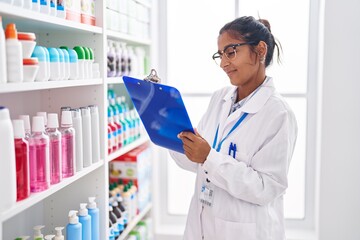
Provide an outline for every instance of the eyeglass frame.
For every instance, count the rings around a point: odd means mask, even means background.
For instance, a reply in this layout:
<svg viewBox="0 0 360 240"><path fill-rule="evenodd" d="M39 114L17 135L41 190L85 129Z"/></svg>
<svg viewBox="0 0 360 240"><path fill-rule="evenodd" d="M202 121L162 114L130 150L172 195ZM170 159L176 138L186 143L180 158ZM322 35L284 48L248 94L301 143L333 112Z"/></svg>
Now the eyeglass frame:
<svg viewBox="0 0 360 240"><path fill-rule="evenodd" d="M236 54L237 52L236 48L240 46L249 45L251 45L255 43L256 42L251 41L250 42L246 42L234 44L229 45L224 48L225 49L221 51L217 51L217 52L213 54L212 58L215 62L216 64L221 65L216 62L216 58L220 58L220 63L222 59L223 54L229 61L230 61L236 58ZM232 47L235 54L235 56L234 57L230 59L225 52L229 47ZM217 54L218 54L218 56L214 56Z"/></svg>

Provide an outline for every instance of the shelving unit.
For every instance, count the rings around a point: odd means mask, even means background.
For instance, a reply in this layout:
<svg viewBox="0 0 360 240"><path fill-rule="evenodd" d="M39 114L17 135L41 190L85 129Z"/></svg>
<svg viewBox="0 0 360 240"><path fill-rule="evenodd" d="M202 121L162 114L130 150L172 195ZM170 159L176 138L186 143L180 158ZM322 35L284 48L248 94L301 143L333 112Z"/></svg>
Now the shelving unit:
<svg viewBox="0 0 360 240"><path fill-rule="evenodd" d="M0 2L0 14L3 20L3 26L11 22L16 24L18 32L35 32L37 45L49 47L69 46L71 48L78 45L91 47L94 51L95 62L99 63L100 69L100 78L94 79L22 83L12 83L0 84L0 104L9 108L12 120L21 114L35 115L37 111L42 111L59 113L60 107L65 106L77 107L95 104L99 107L100 124L101 152L99 161L77 173L72 177L68 178L40 193L32 194L29 198L19 202L9 209L0 213L0 240L13 239L17 236L26 235L32 235L32 227L38 225L45 225L43 232L47 234L54 233L55 226L65 226L68 221L68 210L79 210L79 204L87 201L89 196L95 196L100 212L100 228L101 240L108 240L108 208L109 162L150 140L144 134L141 138L111 154L107 154L107 91L110 84L115 87L120 94L127 94L121 78L107 78L107 49L106 44L108 39L124 42L130 45L144 47L147 55L152 54L152 39L145 39L106 29L105 17L106 7L106 1L96 1L96 26L92 26L74 22ZM129 233L144 216L149 215L152 207L151 202L140 214L133 219L119 239L125 239ZM143 1L135 0L149 9L156 15L153 11L156 0L149 4ZM131 104L127 95L126 100Z"/></svg>

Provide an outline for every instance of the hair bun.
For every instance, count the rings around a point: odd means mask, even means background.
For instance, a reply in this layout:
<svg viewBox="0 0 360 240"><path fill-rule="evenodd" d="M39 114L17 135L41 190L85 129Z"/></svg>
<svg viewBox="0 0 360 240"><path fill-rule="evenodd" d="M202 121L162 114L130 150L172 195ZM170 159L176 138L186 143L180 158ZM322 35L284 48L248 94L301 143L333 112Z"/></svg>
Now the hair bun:
<svg viewBox="0 0 360 240"><path fill-rule="evenodd" d="M271 33L271 27L269 21L265 19L259 19L258 21L265 25L265 26Z"/></svg>

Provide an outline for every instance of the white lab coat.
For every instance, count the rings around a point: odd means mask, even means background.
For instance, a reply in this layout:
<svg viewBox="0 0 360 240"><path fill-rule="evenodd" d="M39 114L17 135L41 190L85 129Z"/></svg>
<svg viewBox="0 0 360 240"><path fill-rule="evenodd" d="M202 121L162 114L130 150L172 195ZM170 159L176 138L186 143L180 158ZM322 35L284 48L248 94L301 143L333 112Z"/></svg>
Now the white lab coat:
<svg viewBox="0 0 360 240"><path fill-rule="evenodd" d="M237 87L226 87L214 93L207 110L200 122L197 129L201 136L212 146L218 124L219 124L218 142L228 133L235 123L244 112L249 113L242 123L229 136L224 142L220 151L211 150L204 164L197 164L192 162L183 154L171 151L171 155L179 166L197 174L195 189L188 215L184 236L184 240L276 240L285 240L283 213L283 196L287 187L287 175L297 136L297 126L295 116L280 94L276 92L271 77L260 88L254 96L247 101L244 105L229 116L229 112L232 104L231 97ZM213 193L212 207L202 204L199 199L201 188L207 177L210 182ZM237 144L236 159L228 155L230 142Z"/></svg>

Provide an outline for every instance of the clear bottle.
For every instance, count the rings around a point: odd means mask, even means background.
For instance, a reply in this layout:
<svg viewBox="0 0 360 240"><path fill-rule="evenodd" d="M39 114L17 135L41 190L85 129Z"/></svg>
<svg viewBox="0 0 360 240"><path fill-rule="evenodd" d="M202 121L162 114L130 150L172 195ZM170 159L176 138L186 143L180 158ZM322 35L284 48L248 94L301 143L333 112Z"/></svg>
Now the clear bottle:
<svg viewBox="0 0 360 240"><path fill-rule="evenodd" d="M75 146L76 158L75 156L76 162L76 171L78 172L82 170L83 168L83 141L82 124L82 120L81 113L80 109L76 108L77 109L71 109L73 125L74 128L76 133Z"/></svg>
<svg viewBox="0 0 360 240"><path fill-rule="evenodd" d="M73 127L72 120L71 112L69 111L62 111L61 120L61 126L60 131L62 135L62 178L66 178L70 177L74 175L76 170L75 161L75 131Z"/></svg>
<svg viewBox="0 0 360 240"><path fill-rule="evenodd" d="M11 24L8 24L5 31L6 41L6 50L7 72L7 76L8 82L23 82L23 61L22 46L19 40L18 41L17 31L16 27L14 23L9 23Z"/></svg>
<svg viewBox="0 0 360 240"><path fill-rule="evenodd" d="M89 107L81 107L82 126L83 142L83 167L87 167L91 165L92 163L92 139L91 122L91 118L90 111Z"/></svg>
<svg viewBox="0 0 360 240"><path fill-rule="evenodd" d="M49 188L50 182L50 173L49 150L49 137L45 133L44 122L44 118L41 116L34 116L32 120L32 134L29 140L29 151L30 173L30 188L31 192L38 192L43 191Z"/></svg>
<svg viewBox="0 0 360 240"><path fill-rule="evenodd" d="M25 139L28 141L31 135L31 129L30 120L30 116L28 115L19 115L19 119L22 119L24 122L25 135Z"/></svg>
<svg viewBox="0 0 360 240"><path fill-rule="evenodd" d="M7 75L6 58L6 47L5 36L3 27L2 22L2 18L0 15L0 83L6 83L7 81Z"/></svg>
<svg viewBox="0 0 360 240"><path fill-rule="evenodd" d="M46 131L50 141L50 183L53 184L59 183L62 179L62 170L61 166L62 160L61 141L62 137L60 131L58 130L59 126L58 115L55 113L49 113L48 116L48 125Z"/></svg>
<svg viewBox="0 0 360 240"><path fill-rule="evenodd" d="M15 155L16 157L16 173L17 195L17 201L20 201L29 197L30 193L29 170L29 147L28 142L25 138L24 121L20 119L16 119L12 121L14 130Z"/></svg>

